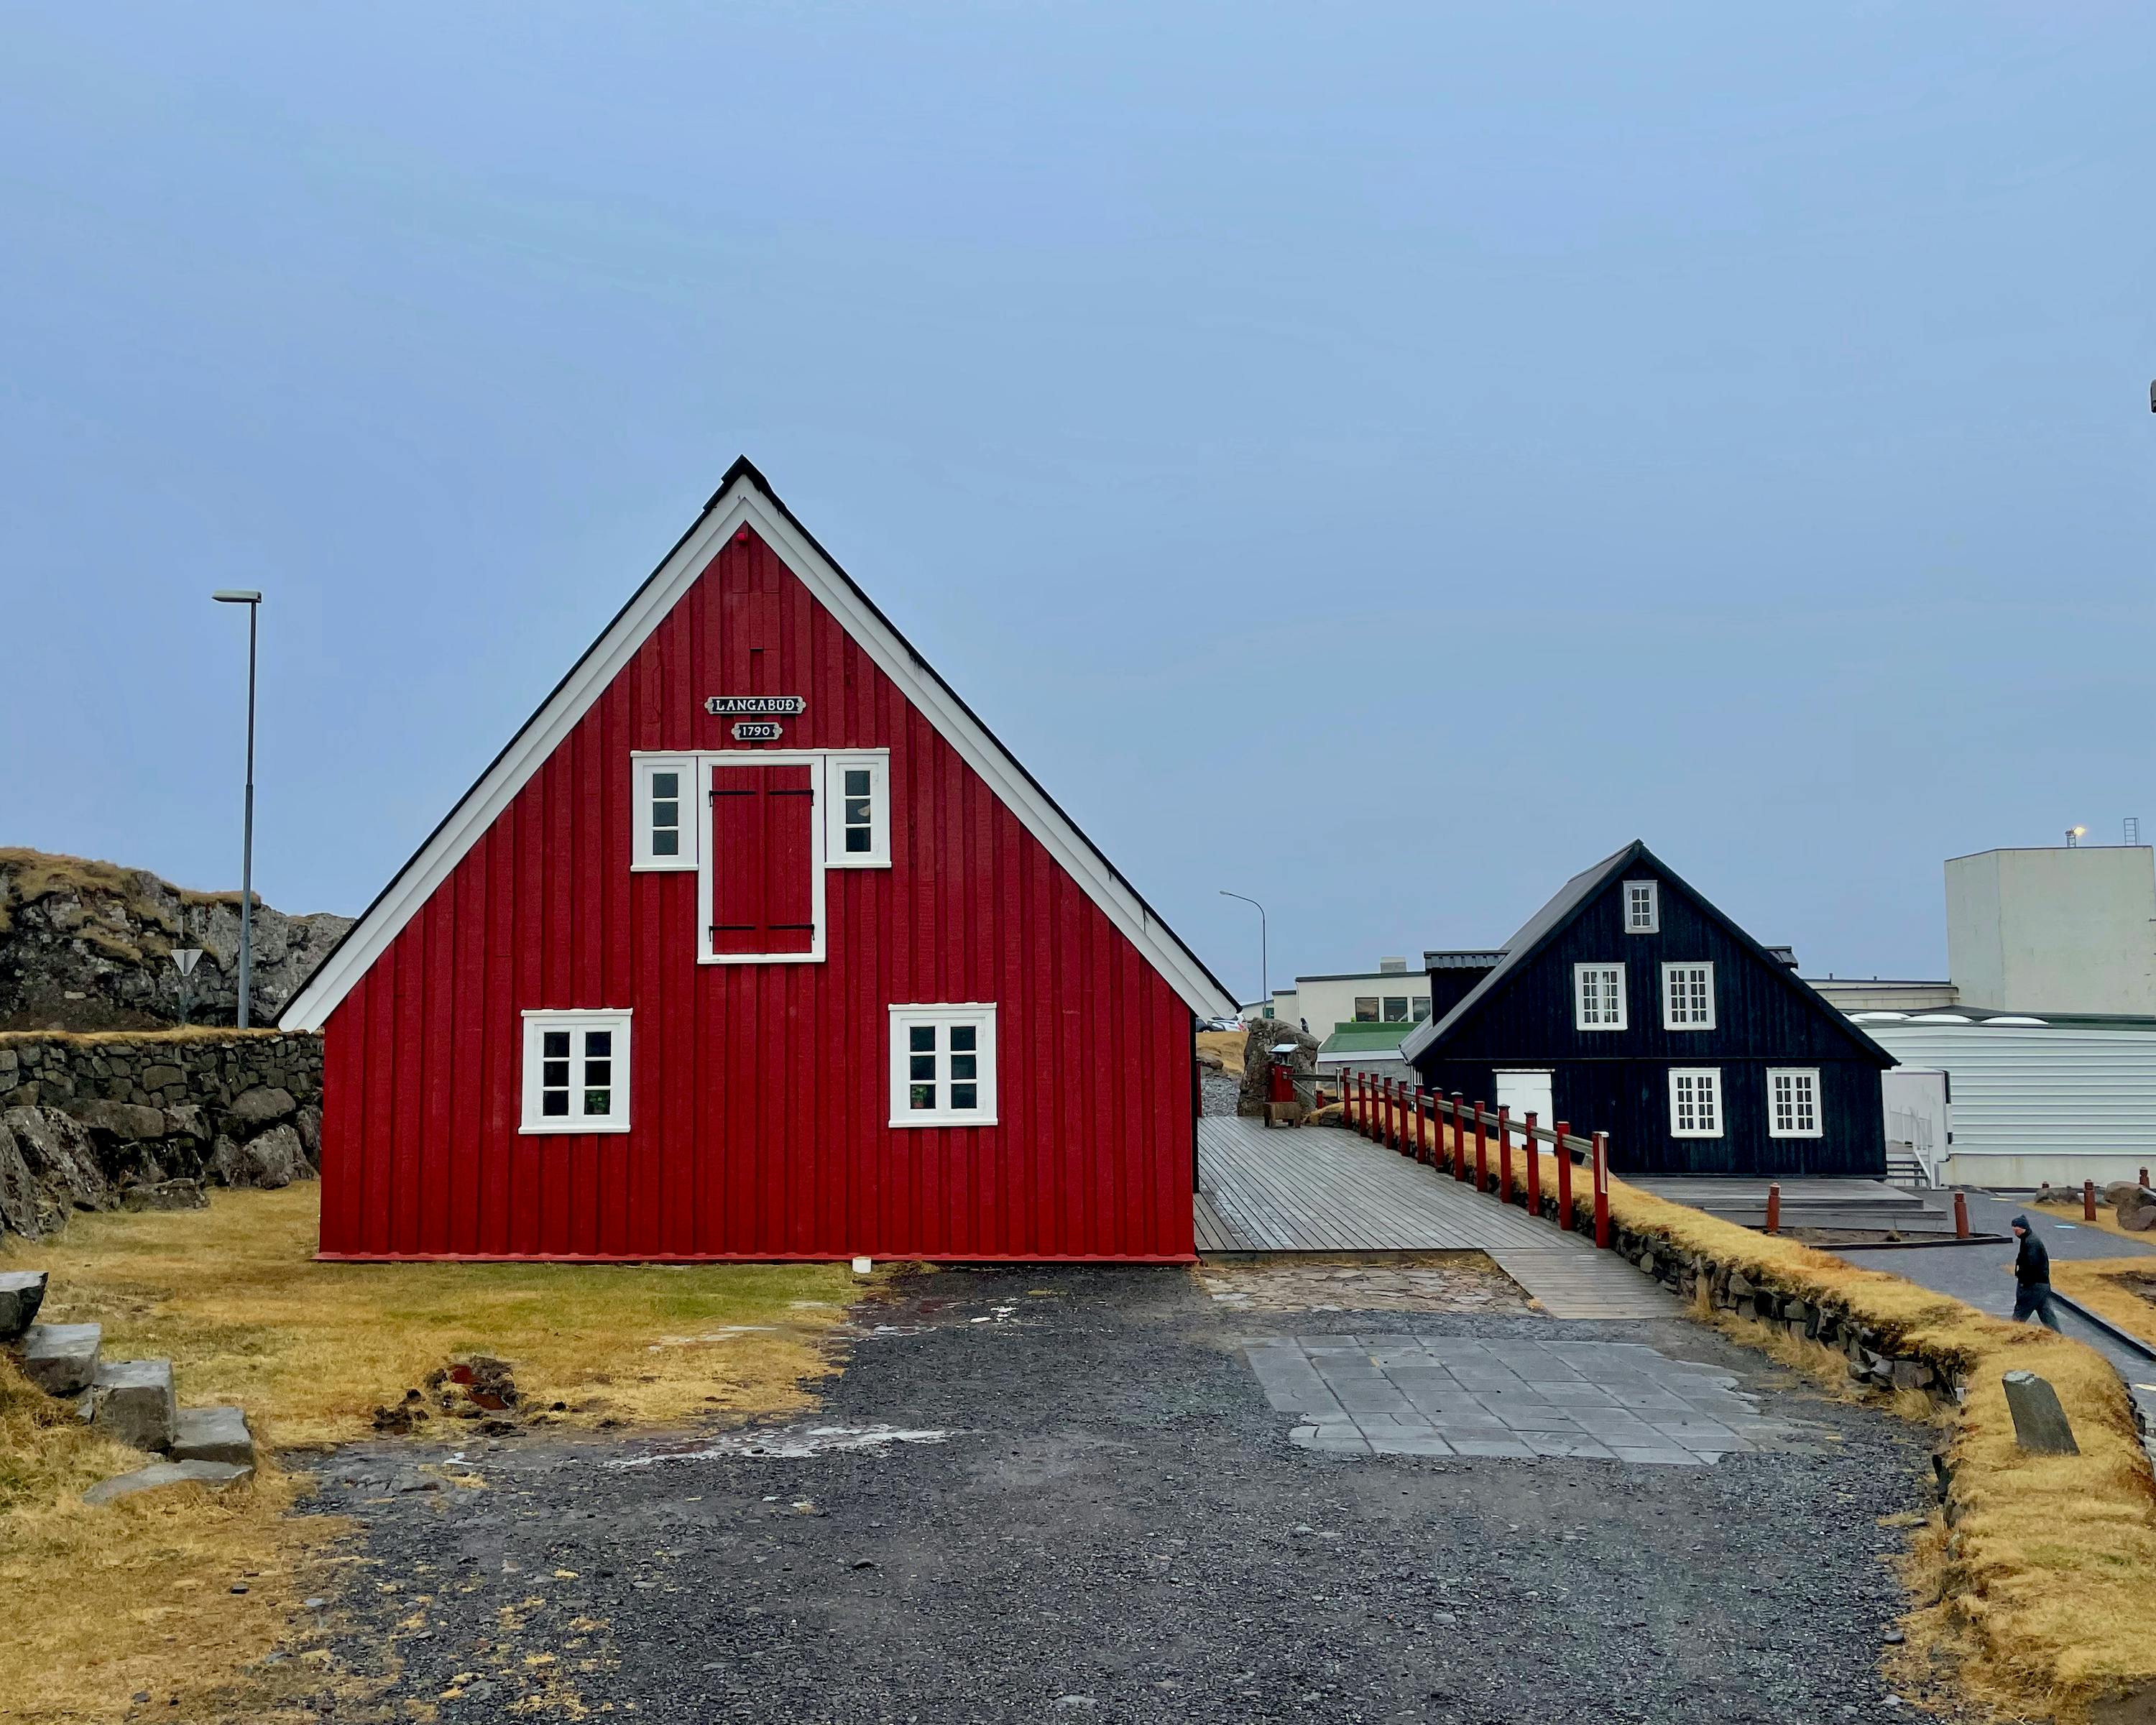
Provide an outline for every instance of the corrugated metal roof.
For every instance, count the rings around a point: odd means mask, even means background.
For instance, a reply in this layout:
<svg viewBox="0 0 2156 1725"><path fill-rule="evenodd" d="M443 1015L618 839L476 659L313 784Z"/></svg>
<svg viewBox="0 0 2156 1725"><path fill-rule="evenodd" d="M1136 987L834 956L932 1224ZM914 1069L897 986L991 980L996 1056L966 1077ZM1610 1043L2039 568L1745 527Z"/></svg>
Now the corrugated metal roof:
<svg viewBox="0 0 2156 1725"><path fill-rule="evenodd" d="M1956 1156L2105 1155L2156 1159L2156 1019L2112 1020L2111 1027L2095 1029L2054 1022L2040 1026L1926 1024L1914 1018L1902 1023L1866 1023L1864 1028L1908 1068L1943 1070L1950 1075L1953 1150Z"/></svg>

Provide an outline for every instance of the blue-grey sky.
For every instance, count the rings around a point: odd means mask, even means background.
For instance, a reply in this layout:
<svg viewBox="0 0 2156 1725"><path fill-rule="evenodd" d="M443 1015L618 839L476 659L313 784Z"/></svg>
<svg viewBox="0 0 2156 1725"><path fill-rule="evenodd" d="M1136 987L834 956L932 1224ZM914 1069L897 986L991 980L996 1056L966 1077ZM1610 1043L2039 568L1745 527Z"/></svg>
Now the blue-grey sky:
<svg viewBox="0 0 2156 1725"><path fill-rule="evenodd" d="M2148 713L2156 603L2156 14L2137 4L911 5L13 7L0 75L0 839L142 864L192 886L237 884L244 622L210 588L265 589L257 886L282 908L358 910L425 834L747 452L821 538L1232 987L1255 992L1255 918L1223 886L1269 904L1276 978L1506 935L1569 872L1640 835L1763 938L1795 942L1809 971L1937 973L1946 855L2156 818Z"/></svg>

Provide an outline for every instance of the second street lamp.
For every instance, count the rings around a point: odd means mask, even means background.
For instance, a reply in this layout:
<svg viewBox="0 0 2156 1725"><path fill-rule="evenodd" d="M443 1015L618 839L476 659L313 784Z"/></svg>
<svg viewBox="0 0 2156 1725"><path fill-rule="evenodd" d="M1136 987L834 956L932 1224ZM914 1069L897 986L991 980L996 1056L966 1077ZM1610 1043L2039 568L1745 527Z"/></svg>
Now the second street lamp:
<svg viewBox="0 0 2156 1725"><path fill-rule="evenodd" d="M218 603L246 604L249 616L249 655L245 780L237 1014L237 1028L247 1029L250 1021L251 969L251 861L254 788L257 629L262 593L256 590L218 590L211 596Z"/></svg>
<svg viewBox="0 0 2156 1725"><path fill-rule="evenodd" d="M1272 999L1270 988L1267 922L1265 910L1260 901L1250 896L1222 889L1219 894L1251 904L1257 909L1260 920L1261 980L1259 1007L1260 1016L1270 1018Z"/></svg>

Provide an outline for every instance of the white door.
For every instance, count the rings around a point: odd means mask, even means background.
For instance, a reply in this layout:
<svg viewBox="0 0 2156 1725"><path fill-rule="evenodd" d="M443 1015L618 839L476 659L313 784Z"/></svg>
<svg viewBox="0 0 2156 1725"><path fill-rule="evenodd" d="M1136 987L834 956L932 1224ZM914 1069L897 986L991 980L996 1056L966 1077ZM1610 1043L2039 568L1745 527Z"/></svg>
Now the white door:
<svg viewBox="0 0 2156 1725"><path fill-rule="evenodd" d="M1509 1109L1511 1121L1522 1123L1527 1112L1534 1111L1538 1125L1547 1129L1555 1127L1553 1098L1553 1073L1548 1070L1498 1070L1495 1075L1496 1106Z"/></svg>
<svg viewBox="0 0 2156 1725"><path fill-rule="evenodd" d="M1908 1158L1922 1168L1927 1184L1941 1184L1951 1142L1948 1074L1943 1070L1912 1070L1906 1067L1889 1070L1881 1073L1882 1099L1885 1112L1887 1147L1890 1162Z"/></svg>

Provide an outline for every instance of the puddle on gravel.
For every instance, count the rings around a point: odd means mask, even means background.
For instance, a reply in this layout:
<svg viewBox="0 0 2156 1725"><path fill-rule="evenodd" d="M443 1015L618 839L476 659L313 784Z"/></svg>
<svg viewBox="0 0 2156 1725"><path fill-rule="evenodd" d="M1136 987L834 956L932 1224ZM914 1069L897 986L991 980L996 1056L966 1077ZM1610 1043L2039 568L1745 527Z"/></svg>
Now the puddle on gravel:
<svg viewBox="0 0 2156 1725"><path fill-rule="evenodd" d="M672 1462L742 1458L799 1459L840 1451L881 1452L894 1445L941 1443L954 1434L951 1429L911 1429L878 1425L798 1426L734 1433L696 1449L607 1459L601 1465L612 1469L635 1469Z"/></svg>

